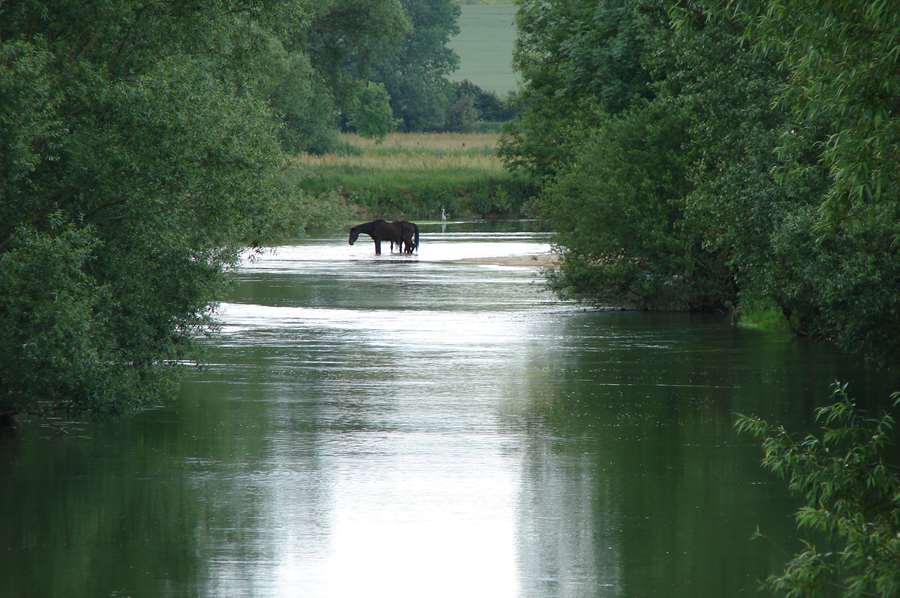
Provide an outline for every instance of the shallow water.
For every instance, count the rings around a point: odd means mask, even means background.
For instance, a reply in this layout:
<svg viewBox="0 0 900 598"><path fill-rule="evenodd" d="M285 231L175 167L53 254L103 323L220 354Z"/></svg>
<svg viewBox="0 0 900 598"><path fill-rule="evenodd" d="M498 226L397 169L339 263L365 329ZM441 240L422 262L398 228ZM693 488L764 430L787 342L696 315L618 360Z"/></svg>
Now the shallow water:
<svg viewBox="0 0 900 598"><path fill-rule="evenodd" d="M209 343L208 366L190 371L178 398L158 409L118 421L71 425L68 434L31 426L0 440L1 507L6 519L0 527L0 596L449 596L528 597L753 595L759 579L776 570L797 546L791 514L795 506L780 482L759 469L759 447L733 433L734 412L758 413L798 429L810 426L811 408L827 399L830 380L850 380L859 395L882 393L887 382L824 346L734 328L720 317L592 311L559 301L544 289L539 269L458 263L459 258L509 256L544 252L550 239L520 223L501 228L451 224L444 233L424 231L419 256L375 256L365 236L351 248L344 237L301 241L244 261L231 294L219 305L222 332Z"/></svg>

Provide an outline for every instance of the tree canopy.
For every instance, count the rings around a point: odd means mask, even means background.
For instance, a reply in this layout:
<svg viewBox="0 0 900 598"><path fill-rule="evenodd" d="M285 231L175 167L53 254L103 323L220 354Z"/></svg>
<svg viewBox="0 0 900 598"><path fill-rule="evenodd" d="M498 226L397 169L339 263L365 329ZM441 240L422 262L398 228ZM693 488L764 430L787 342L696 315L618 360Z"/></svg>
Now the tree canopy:
<svg viewBox="0 0 900 598"><path fill-rule="evenodd" d="M325 148L334 141L338 115L355 96L347 90L371 89L367 76L373 63L392 52L410 26L402 5L398 1L320 0L118 0L114 1L30 0L0 4L0 378L0 412L66 408L112 411L158 398L193 337L210 327L210 307L243 246L264 239L280 200L276 180L285 151Z"/></svg>
<svg viewBox="0 0 900 598"><path fill-rule="evenodd" d="M553 224L565 259L557 287L588 300L650 308L721 309L743 313L757 306L771 306L784 314L796 332L833 340L846 349L862 351L886 362L900 353L896 331L900 326L900 198L898 194L897 44L898 14L879 1L826 3L765 1L728 3L649 0L638 2L605 1L520 0L518 14L520 35L514 62L523 76L522 114L508 130L501 149L508 166L526 172L542 184L541 209Z"/></svg>

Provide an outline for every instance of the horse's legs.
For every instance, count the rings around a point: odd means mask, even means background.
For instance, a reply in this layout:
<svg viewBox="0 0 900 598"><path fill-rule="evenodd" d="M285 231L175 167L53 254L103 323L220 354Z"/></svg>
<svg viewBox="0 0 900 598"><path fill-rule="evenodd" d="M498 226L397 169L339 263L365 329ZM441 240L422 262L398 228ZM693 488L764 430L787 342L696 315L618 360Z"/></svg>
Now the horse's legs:
<svg viewBox="0 0 900 598"><path fill-rule="evenodd" d="M376 255L381 255L381 240L376 238L375 240L374 238L375 247L375 251Z"/></svg>

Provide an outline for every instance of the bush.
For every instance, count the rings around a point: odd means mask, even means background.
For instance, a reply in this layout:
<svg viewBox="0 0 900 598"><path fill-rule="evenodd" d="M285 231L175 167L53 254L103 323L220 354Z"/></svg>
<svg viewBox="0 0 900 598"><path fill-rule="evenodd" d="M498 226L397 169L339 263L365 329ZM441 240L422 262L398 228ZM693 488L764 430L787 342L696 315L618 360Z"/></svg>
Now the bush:
<svg viewBox="0 0 900 598"><path fill-rule="evenodd" d="M349 123L361 136L381 140L398 126L399 121L394 119L390 104L390 98L383 84L369 81L365 83L351 101L348 116Z"/></svg>
<svg viewBox="0 0 900 598"><path fill-rule="evenodd" d="M607 118L604 123L588 133L568 165L544 188L541 201L543 212L557 232L564 247L562 277L557 282L577 296L600 303L612 303L645 309L719 309L733 302L734 291L729 272L718 254L705 248L700 237L684 220L685 197L690 187L682 152L686 121L672 106L651 104Z"/></svg>
<svg viewBox="0 0 900 598"><path fill-rule="evenodd" d="M474 131L477 125L480 115L475 106L475 101L474 97L468 94L462 94L457 97L448 108L445 130L452 132L469 132Z"/></svg>
<svg viewBox="0 0 900 598"><path fill-rule="evenodd" d="M798 528L824 534L836 545L836 550L820 550L813 542L805 542L805 549L793 557L782 574L770 577L767 584L770 589L792 597L829 595L836 592L843 596L853 597L874 595L888 597L900 594L900 482L891 445L894 435L894 418L887 414L877 418L869 418L859 411L847 392L847 386L834 383L833 392L834 404L817 410L816 419L822 431L799 440L793 437L781 426L774 426L757 417L739 416L736 425L739 432L748 433L763 441L763 467L788 481L790 490L801 496L805 503L796 513ZM892 396L894 410L900 409L900 392Z"/></svg>
<svg viewBox="0 0 900 598"><path fill-rule="evenodd" d="M143 39L106 39L100 32L74 65L68 44L79 38L62 32L54 42L0 41L0 329L0 407L1 411L43 412L49 409L114 412L158 398L169 387L173 367L199 332L210 325L209 306L225 282L225 269L236 261L243 242L268 228L274 177L282 157L273 116L263 98L235 93L227 82L211 74L212 64L195 56L144 52ZM74 11L63 20L56 5L47 5L43 18L29 18L34 6L18 4L0 20L4 41L35 24L80 32L78 18L95 19L94 10ZM97 26L119 28L119 18L137 18L133 3L113 6ZM166 16L148 12L141 27L175 27ZM113 49L121 50L123 75L104 61ZM189 21L176 24L200 36Z"/></svg>

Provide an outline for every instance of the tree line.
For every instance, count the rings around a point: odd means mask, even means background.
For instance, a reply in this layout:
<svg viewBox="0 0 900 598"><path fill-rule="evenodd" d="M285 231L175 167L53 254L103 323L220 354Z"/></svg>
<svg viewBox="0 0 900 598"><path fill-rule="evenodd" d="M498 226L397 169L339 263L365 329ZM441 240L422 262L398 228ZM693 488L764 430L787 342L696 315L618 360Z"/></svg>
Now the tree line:
<svg viewBox="0 0 900 598"><path fill-rule="evenodd" d="M519 0L516 66L523 78L520 116L508 130L501 149L508 166L527 173L541 185L539 208L554 226L564 261L555 283L562 291L591 301L649 309L728 310L740 317L774 311L798 333L831 340L846 350L863 352L885 363L895 363L900 351L900 202L898 181L900 150L900 80L898 73L900 12L879 0L856 1L766 0L721 3L703 0Z"/></svg>
<svg viewBox="0 0 900 598"><path fill-rule="evenodd" d="M264 243L291 204L280 176L287 153L334 150L341 127L376 136L398 124L408 130L445 126L452 106L466 88L446 81L457 60L446 44L455 32L459 8L450 0L18 0L0 5L0 414L61 409L113 411L155 400L172 389L174 365L185 358L192 339L211 329L210 307L244 246Z"/></svg>

